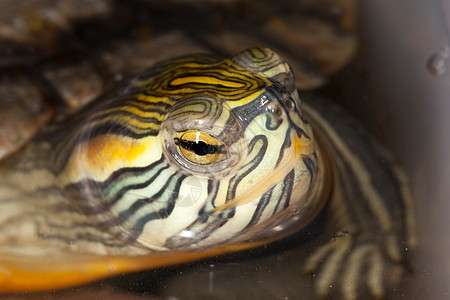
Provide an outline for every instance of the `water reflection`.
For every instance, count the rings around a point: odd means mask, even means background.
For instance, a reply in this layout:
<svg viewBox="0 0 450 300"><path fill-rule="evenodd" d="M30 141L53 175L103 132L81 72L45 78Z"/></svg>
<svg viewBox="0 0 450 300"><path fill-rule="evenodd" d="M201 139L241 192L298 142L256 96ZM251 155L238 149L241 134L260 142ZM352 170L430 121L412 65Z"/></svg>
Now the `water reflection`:
<svg viewBox="0 0 450 300"><path fill-rule="evenodd" d="M438 53L431 55L427 62L427 68L428 72L432 75L438 76L442 75L446 73L449 62L450 52L450 47L446 46Z"/></svg>

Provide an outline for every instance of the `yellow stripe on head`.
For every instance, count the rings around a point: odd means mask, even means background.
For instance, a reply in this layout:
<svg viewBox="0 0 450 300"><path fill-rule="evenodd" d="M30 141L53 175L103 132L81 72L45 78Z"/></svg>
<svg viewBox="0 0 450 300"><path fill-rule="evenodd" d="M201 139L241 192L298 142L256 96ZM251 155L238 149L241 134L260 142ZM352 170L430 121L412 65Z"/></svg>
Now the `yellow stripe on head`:
<svg viewBox="0 0 450 300"><path fill-rule="evenodd" d="M142 157L144 153L151 153L155 150L157 152L158 139L151 136L141 139L134 139L130 137L108 134L104 134L96 137L86 142L79 144L73 152L71 156L64 172L71 182L75 182L85 177L99 181L103 181L115 171L121 168L132 167L139 167L146 161Z"/></svg>
<svg viewBox="0 0 450 300"><path fill-rule="evenodd" d="M203 84L214 85L218 85L229 88L241 88L245 87L245 83L241 83L239 82L227 80L223 80L209 76L191 76L187 77L177 78L170 82L171 86L182 85L192 83Z"/></svg>

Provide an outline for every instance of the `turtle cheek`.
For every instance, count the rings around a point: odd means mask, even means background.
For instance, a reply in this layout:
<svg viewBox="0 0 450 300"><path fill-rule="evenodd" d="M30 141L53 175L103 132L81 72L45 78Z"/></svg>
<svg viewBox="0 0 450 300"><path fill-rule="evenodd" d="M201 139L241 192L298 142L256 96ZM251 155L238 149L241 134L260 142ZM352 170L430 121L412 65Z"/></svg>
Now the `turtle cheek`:
<svg viewBox="0 0 450 300"><path fill-rule="evenodd" d="M99 182L107 180L115 171L125 168L146 166L155 157L161 156L161 146L158 138L151 136L139 139L112 134L106 134L95 137L88 141L77 144L70 157L60 177L63 178L63 184L75 183L84 179L90 179Z"/></svg>

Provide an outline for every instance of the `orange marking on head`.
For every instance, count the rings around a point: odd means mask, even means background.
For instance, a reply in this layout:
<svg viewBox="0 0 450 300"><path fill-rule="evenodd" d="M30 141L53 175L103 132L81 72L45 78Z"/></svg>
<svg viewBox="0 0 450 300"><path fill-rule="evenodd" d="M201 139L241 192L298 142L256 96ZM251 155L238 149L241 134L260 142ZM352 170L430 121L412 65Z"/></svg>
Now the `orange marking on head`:
<svg viewBox="0 0 450 300"><path fill-rule="evenodd" d="M66 174L73 180L77 180L85 176L95 179L103 179L119 168L135 166L139 165L139 156L146 152L151 151L153 147L152 137L137 140L129 137L120 136L109 134L96 137L88 142L78 145L69 161Z"/></svg>
<svg viewBox="0 0 450 300"><path fill-rule="evenodd" d="M312 154L315 150L315 143L311 140L304 138L301 139L296 136L293 138L294 152L298 155L302 155L307 156Z"/></svg>
<svg viewBox="0 0 450 300"><path fill-rule="evenodd" d="M146 145L128 137L109 135L103 135L95 138L88 143L87 148L87 159L93 166L100 167L107 161L113 163L117 161L130 163L133 160L145 150Z"/></svg>

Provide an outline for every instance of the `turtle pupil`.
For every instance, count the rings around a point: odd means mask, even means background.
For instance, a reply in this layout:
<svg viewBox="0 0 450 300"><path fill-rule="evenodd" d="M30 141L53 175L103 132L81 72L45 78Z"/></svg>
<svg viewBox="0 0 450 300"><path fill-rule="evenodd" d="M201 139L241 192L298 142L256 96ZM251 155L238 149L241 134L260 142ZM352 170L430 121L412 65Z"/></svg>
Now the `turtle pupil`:
<svg viewBox="0 0 450 300"><path fill-rule="evenodd" d="M202 141L191 141L175 138L175 143L179 146L185 149L193 152L197 155L204 156L210 154L214 154L219 153L219 147L217 146L208 144Z"/></svg>

